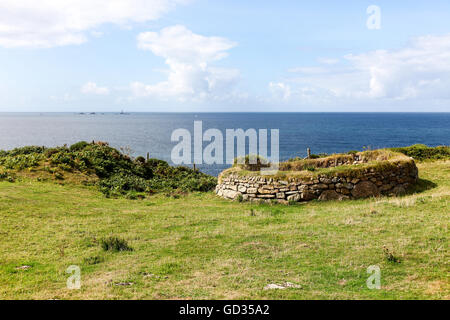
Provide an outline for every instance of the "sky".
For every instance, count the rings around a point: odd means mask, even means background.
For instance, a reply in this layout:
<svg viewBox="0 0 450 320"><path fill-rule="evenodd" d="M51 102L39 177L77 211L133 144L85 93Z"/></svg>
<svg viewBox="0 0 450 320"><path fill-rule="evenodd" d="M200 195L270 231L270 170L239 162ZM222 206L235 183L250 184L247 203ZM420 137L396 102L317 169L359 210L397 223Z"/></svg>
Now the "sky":
<svg viewBox="0 0 450 320"><path fill-rule="evenodd" d="M114 112L122 110L129 112L277 112L450 112L450 0L415 1L411 0L280 1L190 0L0 0L0 112Z"/></svg>

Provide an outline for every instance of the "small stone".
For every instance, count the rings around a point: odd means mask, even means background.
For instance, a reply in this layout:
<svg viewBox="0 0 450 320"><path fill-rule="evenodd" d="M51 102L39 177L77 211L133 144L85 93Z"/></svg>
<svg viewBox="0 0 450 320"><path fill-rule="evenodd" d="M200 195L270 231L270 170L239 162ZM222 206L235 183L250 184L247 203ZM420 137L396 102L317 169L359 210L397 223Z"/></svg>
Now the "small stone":
<svg viewBox="0 0 450 320"><path fill-rule="evenodd" d="M121 282L114 284L117 286L130 286L134 284L135 283L129 282Z"/></svg>
<svg viewBox="0 0 450 320"><path fill-rule="evenodd" d="M247 191L247 193L252 194L256 194L258 190L256 189L258 188L248 188Z"/></svg>
<svg viewBox="0 0 450 320"><path fill-rule="evenodd" d="M288 201L294 201L296 202L300 200L301 198L300 194L296 193L292 195L289 195L287 198Z"/></svg>
<svg viewBox="0 0 450 320"><path fill-rule="evenodd" d="M232 190L224 190L223 193L223 197L230 199L234 199L233 200L237 198L240 194L239 192Z"/></svg>
<svg viewBox="0 0 450 320"><path fill-rule="evenodd" d="M281 289L285 289L287 288L277 284L269 284L265 286L264 289L265 290L269 290L278 289L283 290Z"/></svg>
<svg viewBox="0 0 450 320"><path fill-rule="evenodd" d="M17 267L14 269L19 270L26 270L32 267L28 265L24 265L22 266Z"/></svg>

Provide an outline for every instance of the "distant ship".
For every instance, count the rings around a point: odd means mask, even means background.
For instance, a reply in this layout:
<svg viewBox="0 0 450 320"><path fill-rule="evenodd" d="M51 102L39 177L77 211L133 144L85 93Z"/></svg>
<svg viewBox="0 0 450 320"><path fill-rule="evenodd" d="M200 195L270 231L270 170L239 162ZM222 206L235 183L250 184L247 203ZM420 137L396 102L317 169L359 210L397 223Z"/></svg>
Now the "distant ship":
<svg viewBox="0 0 450 320"><path fill-rule="evenodd" d="M121 112L118 114L123 115L129 115L129 113L125 113L122 109Z"/></svg>

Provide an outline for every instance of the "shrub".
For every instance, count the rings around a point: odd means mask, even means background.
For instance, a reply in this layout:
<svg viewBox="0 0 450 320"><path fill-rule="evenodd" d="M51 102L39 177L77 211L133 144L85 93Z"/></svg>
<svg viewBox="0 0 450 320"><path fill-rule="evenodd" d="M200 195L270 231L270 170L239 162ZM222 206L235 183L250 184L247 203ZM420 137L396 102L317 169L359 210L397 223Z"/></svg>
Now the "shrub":
<svg viewBox="0 0 450 320"><path fill-rule="evenodd" d="M421 144L417 144L408 147L392 148L389 150L402 153L419 161L430 160L450 159L450 147L448 146L429 147L425 145Z"/></svg>
<svg viewBox="0 0 450 320"><path fill-rule="evenodd" d="M0 165L2 165L7 169L11 169L22 170L27 168L36 167L38 166L41 159L42 159L42 155L40 154L30 154L24 153L26 154L18 154L14 156L9 155L5 157L0 159Z"/></svg>
<svg viewBox="0 0 450 320"><path fill-rule="evenodd" d="M10 172L6 171L0 171L0 181L4 180L12 183L13 182L15 181L15 178Z"/></svg>
<svg viewBox="0 0 450 320"><path fill-rule="evenodd" d="M54 177L59 180L64 180L64 178L63 174L57 171L55 172L54 173Z"/></svg>
<svg viewBox="0 0 450 320"><path fill-rule="evenodd" d="M89 145L89 143L85 141L81 141L79 142L78 142L70 146L70 151L78 151L82 150Z"/></svg>
<svg viewBox="0 0 450 320"><path fill-rule="evenodd" d="M135 160L136 163L142 165L146 163L146 161L144 157L140 156L138 156Z"/></svg>
<svg viewBox="0 0 450 320"><path fill-rule="evenodd" d="M70 148L61 147L46 149L42 147L27 147L6 151L0 151L0 165L7 169L13 169L20 170L41 165L43 170L55 175L56 178L62 178L61 172L67 171L72 172L78 171L88 174L96 174L100 179L98 184L100 189L106 196L119 195L127 195L135 199L133 192L154 192L158 191L169 192L180 188L183 192L200 191L208 191L214 189L217 182L216 178L186 167L172 167L165 161L154 159L146 161L142 156L133 161L127 156L112 148L106 143L99 142L90 144L84 141L73 144Z"/></svg>
<svg viewBox="0 0 450 320"><path fill-rule="evenodd" d="M14 157L14 156L23 155L36 154L40 154L44 152L45 151L45 147L37 146L24 146L26 147L16 148L7 152L8 155Z"/></svg>
<svg viewBox="0 0 450 320"><path fill-rule="evenodd" d="M111 191L119 193L124 194L128 193L129 191L140 192L144 192L148 188L148 184L146 180L138 176L132 175L128 175L124 173L120 173L109 178L101 180L99 184L101 190L105 193Z"/></svg>
<svg viewBox="0 0 450 320"><path fill-rule="evenodd" d="M121 238L117 237L107 237L109 238L102 239L101 242L101 246L104 251L120 252L121 251L132 251L133 249L128 245L127 241Z"/></svg>
<svg viewBox="0 0 450 320"><path fill-rule="evenodd" d="M137 200L139 196L135 191L129 191L126 195L126 199L133 200Z"/></svg>

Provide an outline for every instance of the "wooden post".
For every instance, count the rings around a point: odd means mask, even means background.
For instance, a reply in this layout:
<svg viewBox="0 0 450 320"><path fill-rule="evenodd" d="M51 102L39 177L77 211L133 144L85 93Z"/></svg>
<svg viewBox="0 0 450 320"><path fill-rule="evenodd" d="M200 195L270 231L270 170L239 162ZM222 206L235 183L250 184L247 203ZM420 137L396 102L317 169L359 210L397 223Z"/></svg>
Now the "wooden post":
<svg viewBox="0 0 450 320"><path fill-rule="evenodd" d="M310 159L311 157L311 149L309 148L307 148L307 158Z"/></svg>
<svg viewBox="0 0 450 320"><path fill-rule="evenodd" d="M147 162L149 159L149 152L147 152L147 157L146 155Z"/></svg>
<svg viewBox="0 0 450 320"><path fill-rule="evenodd" d="M196 171L196 166L194 162L193 165L193 170Z"/></svg>

